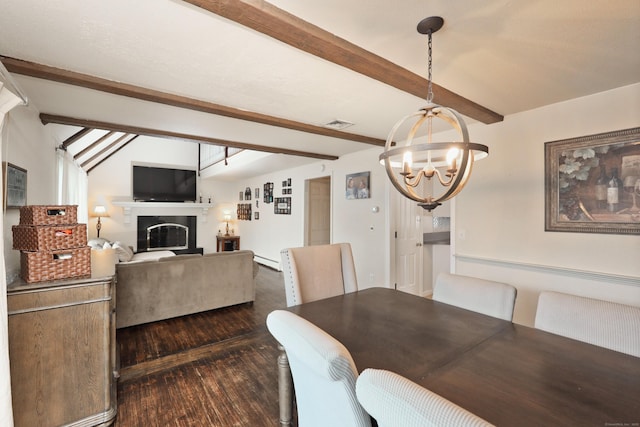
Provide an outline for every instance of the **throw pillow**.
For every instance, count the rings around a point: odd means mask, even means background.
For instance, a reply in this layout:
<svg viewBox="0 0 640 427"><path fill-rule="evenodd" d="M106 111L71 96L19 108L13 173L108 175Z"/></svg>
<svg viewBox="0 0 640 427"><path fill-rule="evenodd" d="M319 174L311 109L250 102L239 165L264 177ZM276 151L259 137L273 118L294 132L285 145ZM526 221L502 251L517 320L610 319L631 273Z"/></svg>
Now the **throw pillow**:
<svg viewBox="0 0 640 427"><path fill-rule="evenodd" d="M107 239L101 238L96 238L88 241L88 246L89 246L93 249L103 249L104 245L108 243L110 243Z"/></svg>
<svg viewBox="0 0 640 427"><path fill-rule="evenodd" d="M112 244L112 248L116 250L116 253L120 262L130 262L133 257L133 250L128 246L117 241Z"/></svg>

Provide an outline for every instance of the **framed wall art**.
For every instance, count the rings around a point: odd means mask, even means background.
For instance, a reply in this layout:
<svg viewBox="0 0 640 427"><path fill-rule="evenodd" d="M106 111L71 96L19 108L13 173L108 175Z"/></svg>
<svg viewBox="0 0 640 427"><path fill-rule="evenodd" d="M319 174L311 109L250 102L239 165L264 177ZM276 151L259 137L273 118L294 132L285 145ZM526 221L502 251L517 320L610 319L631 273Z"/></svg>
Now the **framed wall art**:
<svg viewBox="0 0 640 427"><path fill-rule="evenodd" d="M274 214L281 214L290 215L291 213L291 197L281 197L279 198L275 198L274 209Z"/></svg>
<svg viewBox="0 0 640 427"><path fill-rule="evenodd" d="M18 208L26 205L27 199L27 170L7 162L2 162L2 171L5 178L6 185L3 191L3 200L5 208Z"/></svg>
<svg viewBox="0 0 640 427"><path fill-rule="evenodd" d="M366 199L370 198L370 172L359 172L361 173L347 174L346 177L345 189L346 199Z"/></svg>
<svg viewBox="0 0 640 427"><path fill-rule="evenodd" d="M268 182L263 185L263 201L268 204L273 202L273 197L274 183L272 182Z"/></svg>
<svg viewBox="0 0 640 427"><path fill-rule="evenodd" d="M615 234L640 234L640 127L550 142L545 142L545 231L600 233Z"/></svg>

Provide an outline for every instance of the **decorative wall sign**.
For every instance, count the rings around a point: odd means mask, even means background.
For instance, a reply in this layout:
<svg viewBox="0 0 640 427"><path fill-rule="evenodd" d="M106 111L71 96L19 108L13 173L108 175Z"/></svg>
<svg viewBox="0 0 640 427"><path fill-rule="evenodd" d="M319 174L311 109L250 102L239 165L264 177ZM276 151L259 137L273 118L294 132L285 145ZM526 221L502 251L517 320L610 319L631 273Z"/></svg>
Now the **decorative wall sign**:
<svg viewBox="0 0 640 427"><path fill-rule="evenodd" d="M252 193L250 187L246 187L245 189L244 196L245 200L251 200L252 196Z"/></svg>
<svg viewBox="0 0 640 427"><path fill-rule="evenodd" d="M370 172L360 172L362 173L357 173L346 175L346 199L366 199L370 198Z"/></svg>
<svg viewBox="0 0 640 427"><path fill-rule="evenodd" d="M545 231L556 231L619 234L640 234L640 127L550 142L545 142Z"/></svg>
<svg viewBox="0 0 640 427"><path fill-rule="evenodd" d="M275 214L281 214L290 215L291 213L291 197L283 197L279 198L275 198L274 211Z"/></svg>
<svg viewBox="0 0 640 427"><path fill-rule="evenodd" d="M27 170L19 167L7 162L2 162L3 176L6 177L6 188L3 189L3 199L6 208L18 208L26 205L27 195Z"/></svg>

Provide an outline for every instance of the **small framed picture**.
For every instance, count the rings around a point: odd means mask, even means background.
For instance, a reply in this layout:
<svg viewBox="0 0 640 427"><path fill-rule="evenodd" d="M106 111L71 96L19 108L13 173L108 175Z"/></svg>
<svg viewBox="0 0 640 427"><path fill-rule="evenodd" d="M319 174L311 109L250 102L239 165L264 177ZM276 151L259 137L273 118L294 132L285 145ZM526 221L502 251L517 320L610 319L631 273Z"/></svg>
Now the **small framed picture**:
<svg viewBox="0 0 640 427"><path fill-rule="evenodd" d="M256 187L254 191L255 191L255 198L258 199L259 197L259 188Z"/></svg>
<svg viewBox="0 0 640 427"><path fill-rule="evenodd" d="M259 212L254 212L254 218L255 220L259 220Z"/></svg>
<svg viewBox="0 0 640 427"><path fill-rule="evenodd" d="M346 199L366 199L370 198L370 172L362 172L346 175Z"/></svg>
<svg viewBox="0 0 640 427"><path fill-rule="evenodd" d="M241 190L239 193L239 200L242 201L243 201L243 198L244 194Z"/></svg>

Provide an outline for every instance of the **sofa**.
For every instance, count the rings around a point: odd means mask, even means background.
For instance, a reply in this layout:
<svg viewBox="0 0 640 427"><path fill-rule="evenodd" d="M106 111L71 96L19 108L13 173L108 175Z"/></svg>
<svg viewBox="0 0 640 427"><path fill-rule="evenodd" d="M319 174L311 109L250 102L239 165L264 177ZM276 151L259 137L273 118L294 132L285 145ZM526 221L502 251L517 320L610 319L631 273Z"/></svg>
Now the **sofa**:
<svg viewBox="0 0 640 427"><path fill-rule="evenodd" d="M254 260L254 253L249 250L203 254L176 255L165 251L160 253L149 252L129 261L116 264L116 327L121 328L254 301L258 265Z"/></svg>

